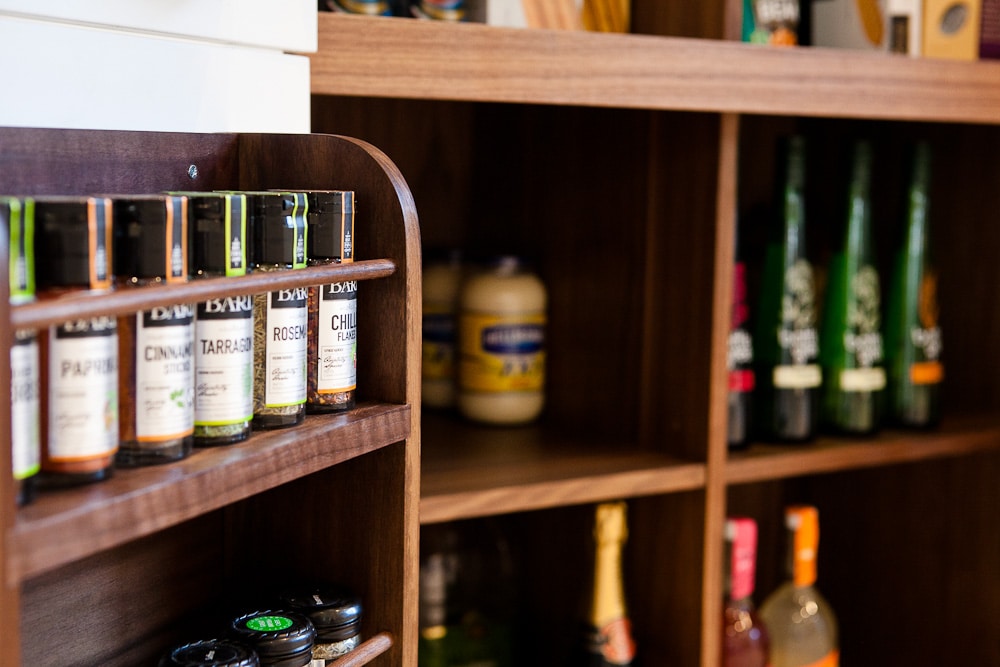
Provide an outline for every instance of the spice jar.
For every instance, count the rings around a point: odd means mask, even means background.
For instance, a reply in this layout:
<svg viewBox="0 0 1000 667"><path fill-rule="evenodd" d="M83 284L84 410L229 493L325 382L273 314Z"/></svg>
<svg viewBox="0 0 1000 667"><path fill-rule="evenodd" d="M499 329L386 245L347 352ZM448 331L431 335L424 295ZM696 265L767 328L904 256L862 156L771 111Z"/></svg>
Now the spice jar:
<svg viewBox="0 0 1000 667"><path fill-rule="evenodd" d="M41 466L40 483L45 486L62 486L103 480L111 474L118 443L118 336L116 319L112 316L97 316L73 320L38 331L41 374ZM112 290L111 255L113 223L111 201L105 198L39 197L35 199L36 295L40 301L76 298L84 294L100 293Z"/></svg>
<svg viewBox="0 0 1000 667"><path fill-rule="evenodd" d="M445 409L454 407L456 399L456 323L459 296L462 280L461 254L457 251L443 253L431 251L427 254L422 276L422 403L425 407Z"/></svg>
<svg viewBox="0 0 1000 667"><path fill-rule="evenodd" d="M120 439L116 462L119 466L137 466L164 463L185 458L191 452L194 426L193 387L194 308L190 303L156 307L118 318L119 335ZM119 289L141 289L160 284L180 283L187 281L187 197L152 194L148 196L119 196L113 198L115 227L114 248L114 266Z"/></svg>
<svg viewBox="0 0 1000 667"><path fill-rule="evenodd" d="M260 667L260 660L256 652L248 646L237 642L225 639L207 639L184 644L171 649L159 662L159 667Z"/></svg>
<svg viewBox="0 0 1000 667"><path fill-rule="evenodd" d="M361 642L361 624L362 608L360 599L345 589L334 587L316 587L298 591L287 592L282 596L284 605L308 617L314 625L317 635L315 644L312 651L313 667L322 667L337 658L354 650Z"/></svg>
<svg viewBox="0 0 1000 667"><path fill-rule="evenodd" d="M40 377L39 352L36 332L32 330L15 330L13 344L10 349L10 368L11 378L10 401L11 455L16 501L18 505L27 504L33 498L36 478L40 467L40 408L39 389ZM9 232L9 301L12 306L35 301L34 226L34 203L33 199L0 198L0 222L5 221Z"/></svg>
<svg viewBox="0 0 1000 667"><path fill-rule="evenodd" d="M198 304L195 321L194 446L224 445L243 441L249 437L253 408L253 297L249 294L212 299ZM247 270L247 242L246 196L239 194L204 193L186 193L189 200L190 274L195 279L246 275Z"/></svg>
<svg viewBox="0 0 1000 667"><path fill-rule="evenodd" d="M253 429L267 429L287 427L300 423L304 418L307 389L307 287L298 287L254 295L254 414L252 424ZM274 272L306 268L306 199L303 193L247 192L251 247L250 265L253 272Z"/></svg>
<svg viewBox="0 0 1000 667"><path fill-rule="evenodd" d="M541 280L517 257L503 256L469 276L463 285L460 300L459 339L459 386L458 405L461 412L468 419L492 424L515 425L529 422L540 416L544 403L545 329L547 294Z"/></svg>
<svg viewBox="0 0 1000 667"><path fill-rule="evenodd" d="M328 413L345 411L354 408L357 382L357 300L358 280L349 280L330 284L310 286L308 292L308 382L306 410L310 413ZM350 191L308 191L308 262L310 266L353 262L354 193Z"/></svg>
<svg viewBox="0 0 1000 667"><path fill-rule="evenodd" d="M252 612L239 617L232 622L233 633L238 640L252 647L259 656L262 667L304 667L311 664L316 632L309 618L297 612L265 610Z"/></svg>

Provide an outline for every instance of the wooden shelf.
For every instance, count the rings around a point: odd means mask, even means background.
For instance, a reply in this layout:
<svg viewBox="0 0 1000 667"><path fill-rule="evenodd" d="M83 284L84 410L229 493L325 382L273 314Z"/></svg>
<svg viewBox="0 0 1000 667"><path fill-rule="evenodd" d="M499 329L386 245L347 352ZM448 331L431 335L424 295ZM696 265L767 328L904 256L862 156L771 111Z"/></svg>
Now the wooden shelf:
<svg viewBox="0 0 1000 667"><path fill-rule="evenodd" d="M917 59L899 55L806 47L778 49L718 40L501 28L479 25L321 13L319 17L319 49L310 55L312 94L485 102L499 102L763 114L1000 124L1000 63Z"/></svg>
<svg viewBox="0 0 1000 667"><path fill-rule="evenodd" d="M499 428L475 426L454 418L425 413L422 418L422 479L420 518L422 524L624 498L701 489L705 483L705 468L703 464L687 462L657 452L636 450L634 444L581 442L543 427Z"/></svg>
<svg viewBox="0 0 1000 667"><path fill-rule="evenodd" d="M852 440L826 437L806 445L777 445L753 444L747 451L730 454L725 473L727 483L734 484L774 480L804 475L883 466L1000 450L1000 418L963 417L946 420L939 430L927 432L887 430L872 439Z"/></svg>
<svg viewBox="0 0 1000 667"><path fill-rule="evenodd" d="M409 437L410 407L387 404L367 404L341 416L308 416L303 424L294 428L255 433L244 443L196 450L185 460L165 465L115 471L113 478L99 484L43 494L33 503L21 509L9 536L7 556L7 580L14 583L123 543L150 534L301 477Z"/></svg>

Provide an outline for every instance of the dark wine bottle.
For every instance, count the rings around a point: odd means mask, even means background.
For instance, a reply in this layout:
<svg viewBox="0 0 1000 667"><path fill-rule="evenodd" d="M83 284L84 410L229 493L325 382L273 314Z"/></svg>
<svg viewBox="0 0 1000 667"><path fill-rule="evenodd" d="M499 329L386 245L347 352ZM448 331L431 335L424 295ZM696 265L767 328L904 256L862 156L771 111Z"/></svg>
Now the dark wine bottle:
<svg viewBox="0 0 1000 667"><path fill-rule="evenodd" d="M937 295L937 272L934 264L929 233L929 191L931 168L931 152L928 143L922 142L914 147L912 155L912 171L905 204L906 225L896 257L892 284L890 289L885 332L886 362L889 378L889 416L893 424L910 427L931 427L940 420L940 393L944 372L941 358L942 342Z"/></svg>
<svg viewBox="0 0 1000 667"><path fill-rule="evenodd" d="M749 445L752 426L752 393L756 382L753 367L753 347L752 338L749 328L749 310L747 298L747 273L737 239L735 243L735 261L733 269L733 288L731 312L731 325L728 339L727 364L729 386L728 393L728 446L730 450L742 449Z"/></svg>
<svg viewBox="0 0 1000 667"><path fill-rule="evenodd" d="M756 361L755 420L763 440L798 442L813 439L818 423L819 395L823 375L817 362L819 344L816 323L817 317L813 266L807 255L805 195L805 140L796 136L782 141L777 179L776 210L769 228L758 309L754 352Z"/></svg>
<svg viewBox="0 0 1000 667"><path fill-rule="evenodd" d="M823 422L830 431L843 434L864 435L873 433L879 429L886 376L883 361L883 344L881 330L881 294L880 279L875 260L871 215L872 148L867 141L857 141L853 150L845 227L841 241L831 258L820 356L824 375Z"/></svg>

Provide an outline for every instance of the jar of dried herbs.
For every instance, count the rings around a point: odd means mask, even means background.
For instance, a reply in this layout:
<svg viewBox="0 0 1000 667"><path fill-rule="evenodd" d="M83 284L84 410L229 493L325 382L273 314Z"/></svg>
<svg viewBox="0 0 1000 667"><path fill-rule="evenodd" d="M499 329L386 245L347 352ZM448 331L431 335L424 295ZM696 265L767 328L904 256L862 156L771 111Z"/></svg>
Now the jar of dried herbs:
<svg viewBox="0 0 1000 667"><path fill-rule="evenodd" d="M300 423L304 419L306 396L307 333L307 287L298 287L254 295L254 414L252 424L253 429L283 428ZM304 193L247 192L251 246L250 264L252 272L277 272L306 268L306 221L307 203Z"/></svg>
<svg viewBox="0 0 1000 667"><path fill-rule="evenodd" d="M315 629L309 618L297 612L264 610L252 612L236 618L232 624L232 631L238 640L252 647L259 656L262 667L306 667L312 662L312 652L316 635Z"/></svg>
<svg viewBox="0 0 1000 667"><path fill-rule="evenodd" d="M45 486L63 486L103 480L111 474L118 443L118 336L116 319L112 316L95 316L71 320L39 331L41 417L41 464L40 483ZM35 205L36 288L39 301L73 299L85 294L108 292L113 288L111 265L112 229L112 209L110 199L96 197L36 197Z"/></svg>
<svg viewBox="0 0 1000 667"><path fill-rule="evenodd" d="M236 641L225 639L208 639L191 642L172 648L159 660L158 667L259 667L261 663L257 653L250 647Z"/></svg>
<svg viewBox="0 0 1000 667"><path fill-rule="evenodd" d="M18 505L27 504L33 497L36 478L40 467L40 402L39 395L40 371L37 335L34 330L16 330L10 351L11 397L10 415L12 464L16 501ZM34 231L34 203L33 199L0 198L0 221L5 221L9 232L9 299L11 306L35 301Z"/></svg>
<svg viewBox="0 0 1000 667"><path fill-rule="evenodd" d="M248 439L253 411L253 344L254 328L252 295L237 295L208 300L197 305L195 331L194 446L209 446L235 443ZM245 194L186 193L189 199L190 273L193 279L246 275L247 270L247 219Z"/></svg>
<svg viewBox="0 0 1000 667"><path fill-rule="evenodd" d="M355 595L346 589L334 586L305 587L301 590L287 591L282 595L283 603L293 610L301 613L309 618L315 627L317 635L312 654L314 667L322 667L357 648L361 641L361 629L362 607L360 599Z"/></svg>
<svg viewBox="0 0 1000 667"><path fill-rule="evenodd" d="M193 392L194 386L194 308L192 304L177 304L153 308L119 317L120 444L115 463L120 466L142 466L179 460L189 455L193 442L194 420ZM153 285L187 282L187 198L180 195L114 196L114 264L118 289L151 289Z"/></svg>
<svg viewBox="0 0 1000 667"><path fill-rule="evenodd" d="M325 413L345 411L354 408L357 382L357 300L358 281L353 280L309 287L308 295L308 384L307 413ZM353 191L308 191L308 257L310 266L353 262L354 195Z"/></svg>

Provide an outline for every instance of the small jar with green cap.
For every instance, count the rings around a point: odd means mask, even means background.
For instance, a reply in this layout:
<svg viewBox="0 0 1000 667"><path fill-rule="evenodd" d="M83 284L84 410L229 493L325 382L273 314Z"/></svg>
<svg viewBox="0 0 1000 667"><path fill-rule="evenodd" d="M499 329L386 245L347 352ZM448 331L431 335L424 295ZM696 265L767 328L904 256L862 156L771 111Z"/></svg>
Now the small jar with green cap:
<svg viewBox="0 0 1000 667"><path fill-rule="evenodd" d="M257 653L247 645L227 639L206 639L188 643L172 648L159 661L158 667L259 667L261 663Z"/></svg>
<svg viewBox="0 0 1000 667"><path fill-rule="evenodd" d="M361 599L346 589L332 586L306 588L302 590L288 591L282 595L282 602L290 608L303 614L311 620L317 632L316 642L313 651L314 667L321 667L357 648L361 641L361 630L362 608Z"/></svg>
<svg viewBox="0 0 1000 667"><path fill-rule="evenodd" d="M254 411L252 429L274 429L296 425L304 419L307 393L306 380L307 350L307 287L295 287L254 295ZM251 243L250 264L252 272L279 272L306 268L306 199L303 193L246 192Z"/></svg>
<svg viewBox="0 0 1000 667"><path fill-rule="evenodd" d="M249 613L235 619L232 623L232 630L237 640L253 648L258 655L262 667L305 667L311 664L316 631L309 618L297 612L278 610L264 610Z"/></svg>
<svg viewBox="0 0 1000 667"><path fill-rule="evenodd" d="M246 294L210 299L197 305L195 329L194 445L199 446L227 445L243 441L249 437L253 412L253 295ZM194 279L243 276L248 272L246 196L233 193L183 193L189 198L190 275Z"/></svg>
<svg viewBox="0 0 1000 667"><path fill-rule="evenodd" d="M194 304L172 304L118 317L119 340L120 442L115 461L118 466L138 466L171 462L187 457L191 453L194 427ZM114 216L114 268L119 289L151 289L155 286L183 283L188 280L187 197L167 195L112 196Z"/></svg>

